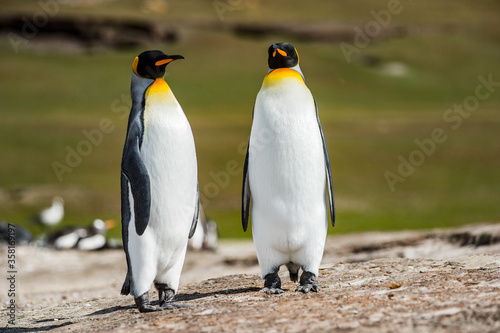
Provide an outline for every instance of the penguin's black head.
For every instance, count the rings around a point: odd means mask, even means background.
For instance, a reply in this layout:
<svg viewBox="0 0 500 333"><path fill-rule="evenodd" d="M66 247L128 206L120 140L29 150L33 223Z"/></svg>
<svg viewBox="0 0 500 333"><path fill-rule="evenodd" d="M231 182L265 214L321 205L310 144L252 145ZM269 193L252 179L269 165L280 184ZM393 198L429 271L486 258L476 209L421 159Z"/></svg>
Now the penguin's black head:
<svg viewBox="0 0 500 333"><path fill-rule="evenodd" d="M297 52L294 46L290 44L286 43L275 43L270 46L268 50L268 64L270 69L284 68L288 68L295 67L299 62L299 57Z"/></svg>
<svg viewBox="0 0 500 333"><path fill-rule="evenodd" d="M172 61L179 59L184 59L184 57L180 55L167 55L161 51L157 50L152 50L143 52L138 56L134 60L132 68L135 74L142 78L153 79L161 78L164 76L165 72L166 65Z"/></svg>

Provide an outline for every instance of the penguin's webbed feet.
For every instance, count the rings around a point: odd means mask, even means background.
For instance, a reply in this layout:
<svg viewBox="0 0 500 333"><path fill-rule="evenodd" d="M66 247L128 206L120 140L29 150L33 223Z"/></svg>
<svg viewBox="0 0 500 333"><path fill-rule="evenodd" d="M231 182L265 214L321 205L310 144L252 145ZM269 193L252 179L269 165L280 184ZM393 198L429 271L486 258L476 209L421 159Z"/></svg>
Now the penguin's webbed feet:
<svg viewBox="0 0 500 333"><path fill-rule="evenodd" d="M313 284L308 284L300 285L297 287L295 291L300 291L304 293L308 293L310 291L317 292L319 291L319 287L315 283Z"/></svg>
<svg viewBox="0 0 500 333"><path fill-rule="evenodd" d="M147 292L142 295L134 299L137 307L140 312L142 313L149 312L160 311L164 310L161 307L153 306L149 301Z"/></svg>
<svg viewBox="0 0 500 333"><path fill-rule="evenodd" d="M319 291L319 287L316 283L316 277L314 273L304 271L301 276L300 280L300 284L296 289L295 291L299 291L304 293L308 293L310 291L317 292Z"/></svg>
<svg viewBox="0 0 500 333"><path fill-rule="evenodd" d="M269 294L267 295L275 294L279 294L284 293L284 291L281 287L281 281L279 277L277 272L275 273L271 273L266 275L265 278L264 288L260 291Z"/></svg>
<svg viewBox="0 0 500 333"><path fill-rule="evenodd" d="M188 305L184 304L180 304L172 302L168 302L161 305L161 309L164 310L169 310L181 308L185 308L189 307Z"/></svg>
<svg viewBox="0 0 500 333"><path fill-rule="evenodd" d="M158 291L159 301L159 305L162 306L167 302L173 301L173 300L175 296L175 291L169 287L168 286L167 284L155 283L155 287Z"/></svg>
<svg viewBox="0 0 500 333"><path fill-rule="evenodd" d="M184 308L188 307L188 305L182 304L173 303L173 302L175 295L175 291L172 289L166 284L155 283L155 286L158 291L159 297L159 304L161 309L164 310L168 310L180 308Z"/></svg>
<svg viewBox="0 0 500 333"><path fill-rule="evenodd" d="M274 294L279 294L284 293L284 290L280 288L270 288L264 287L264 288L260 290L260 291L265 293L269 295Z"/></svg>

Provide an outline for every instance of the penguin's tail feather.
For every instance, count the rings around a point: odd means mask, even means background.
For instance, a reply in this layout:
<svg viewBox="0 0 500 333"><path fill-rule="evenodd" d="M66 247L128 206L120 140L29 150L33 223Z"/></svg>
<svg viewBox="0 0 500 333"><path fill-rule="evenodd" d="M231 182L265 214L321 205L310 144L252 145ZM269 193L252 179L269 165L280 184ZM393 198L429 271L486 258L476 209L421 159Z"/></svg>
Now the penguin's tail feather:
<svg viewBox="0 0 500 333"><path fill-rule="evenodd" d="M128 271L126 277L126 278L123 284L121 291L121 295L126 295L130 294L130 275Z"/></svg>
<svg viewBox="0 0 500 333"><path fill-rule="evenodd" d="M291 262L286 265L287 269L288 267L290 279L294 282L297 282L300 268L301 267Z"/></svg>

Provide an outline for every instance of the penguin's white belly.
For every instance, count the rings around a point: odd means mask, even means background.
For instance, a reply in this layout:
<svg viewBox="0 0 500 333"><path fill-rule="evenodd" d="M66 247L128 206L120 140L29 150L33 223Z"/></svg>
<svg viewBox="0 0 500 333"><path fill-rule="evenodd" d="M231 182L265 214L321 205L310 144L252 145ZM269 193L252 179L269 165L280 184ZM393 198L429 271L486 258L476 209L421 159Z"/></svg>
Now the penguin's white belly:
<svg viewBox="0 0 500 333"><path fill-rule="evenodd" d="M167 284L176 291L180 272L184 259L190 227L195 213L197 182L197 167L194 141L190 126L179 104L173 105L145 108L145 128L141 150L141 158L149 174L151 189L151 206L149 223L143 235L138 236L135 230L135 222L131 221L129 227L129 254L138 258L132 258L133 275L140 276L136 281L135 293L140 294L150 287L145 285L138 286L153 280ZM133 199L130 193L129 198Z"/></svg>
<svg viewBox="0 0 500 333"><path fill-rule="evenodd" d="M290 84L261 90L258 95L255 106L250 142L248 173L252 198L252 228L257 252L261 265L267 261L276 265L283 264L288 261L307 266L311 256L315 257L313 261L321 260L327 228L326 183L325 162L322 141L316 116L314 102L309 90L302 84Z"/></svg>
<svg viewBox="0 0 500 333"><path fill-rule="evenodd" d="M187 243L188 235L194 214L196 198L196 186L197 172L194 142L190 127L183 113L177 117L167 116L152 118L145 135L141 151L142 157L151 179L151 213L148 228L155 234L156 242L164 250L159 253L168 253L173 250L185 247Z"/></svg>

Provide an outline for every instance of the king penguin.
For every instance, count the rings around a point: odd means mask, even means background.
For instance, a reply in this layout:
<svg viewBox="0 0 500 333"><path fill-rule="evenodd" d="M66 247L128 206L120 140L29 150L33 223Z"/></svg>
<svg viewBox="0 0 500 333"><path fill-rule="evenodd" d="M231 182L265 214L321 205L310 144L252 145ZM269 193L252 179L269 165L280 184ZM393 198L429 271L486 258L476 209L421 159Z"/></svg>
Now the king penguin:
<svg viewBox="0 0 500 333"><path fill-rule="evenodd" d="M190 125L182 109L163 77L168 63L185 57L178 55L167 55L159 50L141 52L133 61L131 87L132 104L128 125L121 166L122 235L128 270L121 292L122 295L132 294L139 311L148 312L176 308L184 306L172 302L179 286L180 276L186 253L188 237L192 236L196 227L199 211L199 194L197 176L197 164L194 140ZM152 305L148 298L148 292L153 282L158 291L159 306Z"/></svg>
<svg viewBox="0 0 500 333"><path fill-rule="evenodd" d="M242 199L242 221L244 232L247 228L250 212L250 199L253 238L264 284L262 291L268 294L279 294L284 292L278 272L281 265L286 265L289 271L291 280L297 283L300 269L304 270L300 278L300 284L296 290L306 293L319 290L316 280L324 248L328 226L328 213L331 217L333 227L335 223L335 215L330 161L325 139L319 119L316 103L311 92L306 85L299 63L299 56L294 46L287 43L275 43L268 48L268 60L269 70L255 101L252 126L244 164ZM327 203L327 191L329 200L329 211Z"/></svg>

